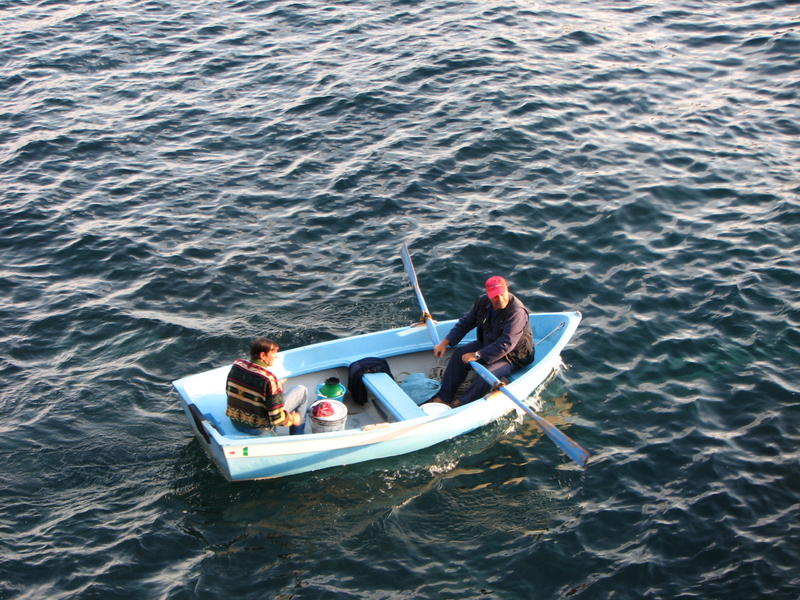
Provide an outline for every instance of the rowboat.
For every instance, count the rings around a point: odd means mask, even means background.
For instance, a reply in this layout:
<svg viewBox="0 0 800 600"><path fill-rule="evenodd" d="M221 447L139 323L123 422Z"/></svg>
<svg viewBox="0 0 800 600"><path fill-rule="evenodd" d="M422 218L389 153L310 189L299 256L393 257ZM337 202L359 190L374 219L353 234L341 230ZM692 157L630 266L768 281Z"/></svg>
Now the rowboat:
<svg viewBox="0 0 800 600"><path fill-rule="evenodd" d="M351 363L367 357L385 358L392 373L367 373L362 380L368 392L368 401L363 406L345 395L343 401L348 413L340 430L314 431L312 418L306 418L305 434L289 436L287 428L277 428L265 435L248 435L236 430L226 415L226 379L230 365L176 379L173 384L180 396L183 409L196 438L226 479L236 481L279 477L406 454L441 443L486 425L514 411L535 416L538 424L569 455L573 442L531 409L522 399L527 399L561 364L561 352L572 337L581 319L580 312L530 313L535 349L535 362L512 374L508 382L499 382L482 398L454 409L441 405L419 405L428 398L414 397L407 383L417 381L436 381L448 356L437 360L432 353L434 343L447 334L456 320L437 322L425 317L424 323L348 337L281 351L271 370L287 381L286 386L305 385L312 399L321 384L333 376L346 384ZM578 454L577 463L586 464L587 454ZM474 333L461 343L475 340ZM429 317L425 307L422 315Z"/></svg>
<svg viewBox="0 0 800 600"><path fill-rule="evenodd" d="M533 313L529 315L535 349L535 360L502 382L487 368L475 361L469 362L475 374L492 386L483 397L454 409L442 404L425 402L436 392L443 368L453 349L437 360L431 350L457 321L436 322L429 313L406 243L400 248L404 267L423 315L419 324L314 344L281 352L270 368L279 378L286 379L285 388L297 385L321 392L331 381L351 380L351 366L366 359L382 361L382 371L359 374L359 391L368 390L368 398L342 395L331 403L321 393L319 401L340 407L333 427L331 422L311 415L311 431L306 417L303 435L288 435L288 428L275 427L266 435L250 435L237 430L226 415L227 401L225 389L229 365L173 381L190 425L201 445L228 481L274 478L406 454L438 444L486 425L513 411L530 416L550 439L581 467L586 465L590 454L520 399L530 396L561 364L560 353L572 337L582 317L579 312ZM460 342L464 345L476 339L474 331Z"/></svg>

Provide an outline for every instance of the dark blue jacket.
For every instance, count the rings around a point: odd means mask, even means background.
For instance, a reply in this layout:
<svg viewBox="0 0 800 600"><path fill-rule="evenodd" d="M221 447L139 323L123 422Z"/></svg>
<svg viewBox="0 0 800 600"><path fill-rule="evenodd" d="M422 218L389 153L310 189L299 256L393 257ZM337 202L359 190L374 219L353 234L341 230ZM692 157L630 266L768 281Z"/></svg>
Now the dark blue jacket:
<svg viewBox="0 0 800 600"><path fill-rule="evenodd" d="M477 338L480 345L481 363L491 364L505 357L516 368L532 363L534 356L534 349L528 309L515 295L509 293L509 302L505 309L495 310L486 294L479 297L468 312L456 323L446 337L451 346L456 346L468 332L477 327Z"/></svg>

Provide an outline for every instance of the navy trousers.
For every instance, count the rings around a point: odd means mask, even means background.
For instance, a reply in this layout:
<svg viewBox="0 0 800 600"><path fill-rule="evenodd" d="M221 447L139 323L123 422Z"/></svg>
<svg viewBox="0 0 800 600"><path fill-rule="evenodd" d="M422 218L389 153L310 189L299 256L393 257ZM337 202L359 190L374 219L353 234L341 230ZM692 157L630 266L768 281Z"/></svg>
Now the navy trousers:
<svg viewBox="0 0 800 600"><path fill-rule="evenodd" d="M474 352L480 349L481 344L476 341L464 345L454 349L443 375L441 388L437 394L440 399L448 403L452 403L456 392L467 376L468 372L472 370L470 366L462 361L462 356L466 353ZM462 405L473 401L483 396L489 391L490 387L477 373L475 379L459 400ZM485 365L497 378L508 377L513 371L513 367L509 361L502 359L491 364Z"/></svg>

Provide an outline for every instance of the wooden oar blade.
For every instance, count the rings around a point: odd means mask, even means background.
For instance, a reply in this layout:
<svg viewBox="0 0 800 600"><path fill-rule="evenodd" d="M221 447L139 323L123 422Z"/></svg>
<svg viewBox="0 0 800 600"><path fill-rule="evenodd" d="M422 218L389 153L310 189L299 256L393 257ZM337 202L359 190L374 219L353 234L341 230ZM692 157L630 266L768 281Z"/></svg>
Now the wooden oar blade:
<svg viewBox="0 0 800 600"><path fill-rule="evenodd" d="M584 449L551 423L539 415L507 389L503 383L488 369L475 361L471 361L470 365L481 377L495 389L499 390L532 417L546 435L579 466L583 467L587 464L590 454Z"/></svg>

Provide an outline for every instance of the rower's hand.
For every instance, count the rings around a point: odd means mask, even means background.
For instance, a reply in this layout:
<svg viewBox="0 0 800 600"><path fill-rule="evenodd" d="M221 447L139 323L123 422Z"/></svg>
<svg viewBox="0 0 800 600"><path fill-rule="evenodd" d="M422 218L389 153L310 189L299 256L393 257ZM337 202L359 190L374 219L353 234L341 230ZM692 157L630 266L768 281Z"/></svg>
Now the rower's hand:
<svg viewBox="0 0 800 600"><path fill-rule="evenodd" d="M297 411L293 411L289 414L292 420L292 424L296 426L301 424L302 422L302 418L299 412Z"/></svg>
<svg viewBox="0 0 800 600"><path fill-rule="evenodd" d="M448 341L446 338L434 346L433 353L436 358L441 358L445 353L447 349Z"/></svg>
<svg viewBox="0 0 800 600"><path fill-rule="evenodd" d="M462 360L464 363L468 363L472 361L477 361L478 359L475 354L476 353L466 353L462 355Z"/></svg>

